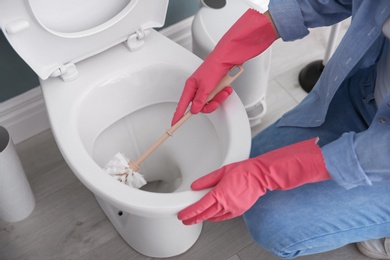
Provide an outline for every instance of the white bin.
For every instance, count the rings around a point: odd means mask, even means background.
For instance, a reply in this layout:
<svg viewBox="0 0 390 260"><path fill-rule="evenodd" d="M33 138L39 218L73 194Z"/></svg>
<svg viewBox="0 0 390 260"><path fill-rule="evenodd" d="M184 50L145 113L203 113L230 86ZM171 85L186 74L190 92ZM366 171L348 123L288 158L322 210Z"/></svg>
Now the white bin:
<svg viewBox="0 0 390 260"><path fill-rule="evenodd" d="M0 126L0 218L5 221L10 222L17 222L29 216L35 207L35 199L18 156L15 149L11 138L8 132L5 128Z"/></svg>

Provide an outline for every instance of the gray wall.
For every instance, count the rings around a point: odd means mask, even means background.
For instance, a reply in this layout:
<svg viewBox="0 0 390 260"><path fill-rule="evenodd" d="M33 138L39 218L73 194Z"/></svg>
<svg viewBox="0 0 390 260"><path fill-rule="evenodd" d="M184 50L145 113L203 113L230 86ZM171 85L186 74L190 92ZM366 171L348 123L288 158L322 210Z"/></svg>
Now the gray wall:
<svg viewBox="0 0 390 260"><path fill-rule="evenodd" d="M14 51L5 38L2 32L0 30L0 103L38 86L39 82L37 77L35 74ZM163 28L189 17L195 14L199 7L199 0L170 0L168 10L166 22Z"/></svg>

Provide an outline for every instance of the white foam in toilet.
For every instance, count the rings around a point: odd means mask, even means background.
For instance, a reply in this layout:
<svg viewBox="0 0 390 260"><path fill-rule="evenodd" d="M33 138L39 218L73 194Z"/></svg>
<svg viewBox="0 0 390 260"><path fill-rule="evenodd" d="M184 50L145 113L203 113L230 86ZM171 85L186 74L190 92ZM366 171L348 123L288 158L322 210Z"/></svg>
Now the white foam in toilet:
<svg viewBox="0 0 390 260"><path fill-rule="evenodd" d="M10 43L41 78L41 84L52 130L59 148L69 166L77 177L95 196L99 204L118 232L130 246L142 254L152 257L169 257L183 253L195 243L201 231L202 225L185 226L177 218L177 212L200 199L208 190L195 192L188 187L193 180L225 164L248 158L251 134L245 109L237 95L233 93L214 113L207 115L201 114L194 116L184 125L149 158L142 163L140 171L150 183L142 190L134 189L117 181L102 170L102 166L119 150L132 159L137 157L170 127L170 122L185 81L202 62L199 58L149 27L163 25L168 0L152 0L112 1L119 6L123 3L127 16L121 16L124 12L110 10L109 15L101 20L96 18L92 24L62 28L49 20L45 20L45 26L41 25L42 18L33 16L32 8L45 8L46 0L15 1L0 1L0 25ZM94 5L106 1L93 0ZM77 6L78 1L67 1Z"/></svg>

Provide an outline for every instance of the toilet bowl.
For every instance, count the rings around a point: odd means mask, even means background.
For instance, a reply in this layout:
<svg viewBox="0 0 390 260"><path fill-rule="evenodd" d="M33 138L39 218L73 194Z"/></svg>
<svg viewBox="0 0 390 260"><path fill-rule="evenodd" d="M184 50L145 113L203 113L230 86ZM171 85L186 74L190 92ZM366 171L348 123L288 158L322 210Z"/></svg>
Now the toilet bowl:
<svg viewBox="0 0 390 260"><path fill-rule="evenodd" d="M186 79L202 63L199 58L151 28L161 26L165 18L168 0L111 1L110 12L102 21L95 17L94 23L83 26L76 23L71 27L61 28L63 21L54 22L56 15L43 19L44 13L39 7L47 11L47 5L41 5L44 1L32 0L22 1L3 1L0 5L0 10L9 10L11 14L0 14L0 24L11 44L39 76L52 130L59 148L65 160L76 176L95 196L100 206L123 239L136 251L149 257L171 257L185 252L197 241L203 225L184 226L177 218L177 212L200 199L207 191L191 191L190 186L192 181L223 165L248 158L251 134L246 111L235 92L213 113L195 115L148 158L141 165L140 171L148 183L140 189L135 189L119 182L104 172L102 168L119 150L132 159L136 158L161 136L170 125L171 119ZM83 4L98 5L107 1L85 0ZM33 37L33 41L25 42L27 36ZM65 8L53 5L52 10ZM78 5L78 0L66 2ZM58 5L64 1L55 1ZM74 15L68 16L74 20ZM129 36L135 32L136 36Z"/></svg>

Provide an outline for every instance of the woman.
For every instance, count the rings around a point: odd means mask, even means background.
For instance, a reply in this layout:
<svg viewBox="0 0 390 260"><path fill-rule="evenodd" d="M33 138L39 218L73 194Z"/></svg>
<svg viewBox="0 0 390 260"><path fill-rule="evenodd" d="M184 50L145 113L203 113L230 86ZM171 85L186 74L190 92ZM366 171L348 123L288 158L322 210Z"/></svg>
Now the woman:
<svg viewBox="0 0 390 260"><path fill-rule="evenodd" d="M212 188L202 199L178 213L178 217L185 224L194 224L205 220L219 221L242 215L253 238L262 246L280 257L289 258L332 250L350 243L364 241L357 244L362 253L380 259L390 259L390 227L390 73L386 73L390 68L390 1L337 0L270 0L269 11L263 14L250 9L232 26L201 65L187 81L172 122L178 122L189 105L192 113L212 112L228 97L232 90L228 86L210 102L206 104L205 100L218 81L233 65L241 64L260 54L280 37L284 41L290 41L304 37L309 33L308 28L332 25L352 16L351 24L338 48L328 63L315 87L300 104L266 129L253 138L250 159L227 165L195 181L190 188L197 190Z"/></svg>

